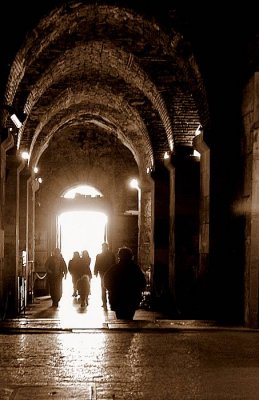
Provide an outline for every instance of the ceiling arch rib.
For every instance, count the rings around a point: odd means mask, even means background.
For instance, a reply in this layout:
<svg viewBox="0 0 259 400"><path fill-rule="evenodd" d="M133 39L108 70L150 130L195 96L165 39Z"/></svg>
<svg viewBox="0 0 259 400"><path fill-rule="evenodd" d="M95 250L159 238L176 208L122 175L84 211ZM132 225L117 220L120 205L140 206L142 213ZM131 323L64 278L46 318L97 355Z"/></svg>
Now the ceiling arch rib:
<svg viewBox="0 0 259 400"><path fill-rule="evenodd" d="M127 38L133 37L141 39L134 41L134 47L139 46L144 47L148 42L152 41L154 47L164 47L166 42L169 49L174 50L175 46L175 42L179 43L179 35L171 30L172 38L165 40L163 33L159 28L159 35L157 25L132 10L110 5L89 5L78 2L71 2L69 6L66 4L53 10L50 14L42 18L31 34L27 36L22 47L17 54L15 61L11 69L9 87L11 88L15 86L15 82L19 85L26 71L47 49L61 37L70 37L76 32L80 32L80 37L84 36L87 42L91 36L99 34L107 38L107 32L114 32L114 36L118 38L118 32L123 32L123 36ZM11 98L6 100L12 101L14 93L10 93ZM66 42L71 43L71 39Z"/></svg>
<svg viewBox="0 0 259 400"><path fill-rule="evenodd" d="M73 111L73 105L80 105L80 111L76 111L78 119L82 115L87 115L89 123L89 115L94 121L102 115L103 122L105 117L116 128L115 132L120 139L133 153L138 165L142 164L145 169L153 165L154 161L150 142L145 125L135 109L131 107L121 97L119 102L112 93L102 89L95 89L93 93L86 84L82 92L78 92L76 88L68 89L63 93L59 97L53 105L43 116L35 131L30 150L32 161L34 164L38 159L40 154L42 154L41 146L45 147L52 136L57 130L57 121L62 118L62 122L58 129L62 126L67 123L66 118L75 118L75 114ZM47 134L48 139L44 141L45 131L50 132L54 132L51 134Z"/></svg>
<svg viewBox="0 0 259 400"><path fill-rule="evenodd" d="M49 131L49 134L44 136L44 140L34 153L30 163L31 164L36 166L38 163L42 155L47 148L50 142L54 135L61 134L64 129L68 126L73 126L76 128L77 125L84 126L86 130L91 123L101 128L107 132L110 132L121 140L122 143L130 150L134 157L138 166L140 171L146 171L147 167L152 164L146 162L145 155L142 160L140 153L143 149L141 148L136 151L136 147L132 149L132 142L129 142L127 136L117 127L112 129L113 124L109 121L103 121L103 119L100 120L99 116L89 115L85 115L82 111L83 122L78 114L75 120L72 116L68 115L65 117ZM143 157L143 151L141 154ZM136 140L137 144L139 142Z"/></svg>
<svg viewBox="0 0 259 400"><path fill-rule="evenodd" d="M9 98L15 98L13 88L17 89L17 103L24 104L24 93L28 93L28 88L36 87L38 78L47 66L52 65L58 54L63 54L64 49L75 48L83 42L110 40L115 48L121 48L127 56L128 68L137 61L138 69L144 72L149 78L158 95L153 94L153 104L158 103L159 117L163 116L162 124L158 121L153 127L154 132L157 128L157 143L161 142L160 147L166 146L161 134L163 129L167 129L167 137L174 135L174 143L179 125L181 129L177 138L178 143L190 145L195 131L192 127L197 126L200 119L198 114L208 115L207 106L202 79L198 68L189 46L187 52L184 37L173 27L173 19L169 22L169 17L165 30L163 23L158 22L132 10L109 5L88 5L76 2L71 6L63 6L54 10L48 15L42 19L34 31L35 35L30 35L19 52L13 66L11 75L14 85L11 80L7 93ZM174 82L180 81L185 82L186 91L183 96L187 98L192 93L193 109L200 110L189 115L185 113L180 118L184 121L191 121L191 123L175 124L172 104L174 104L173 91L173 83L163 77L165 70L168 77L171 73ZM160 75L150 73L157 69L153 67L158 61L167 66L163 71L159 67ZM20 146L20 137L24 134L21 129L18 141ZM144 117L148 127L150 128L150 121ZM178 98L176 104L181 104L181 98ZM105 69L100 69L99 74L103 73ZM161 157L163 150L157 153ZM173 140L169 140L172 148ZM159 82L163 82L162 89ZM121 60L117 56L116 61ZM84 77L82 69L80 73ZM163 84L169 81L168 85ZM196 102L199 97L200 102ZM27 127L27 122L23 125Z"/></svg>
<svg viewBox="0 0 259 400"><path fill-rule="evenodd" d="M105 42L93 42L86 45L82 45L72 50L65 52L63 56L59 58L55 64L50 66L43 77L38 81L36 86L32 89L25 106L28 115L33 106L48 87L67 75L69 84L72 75L75 71L80 75L86 68L95 69L103 73L110 74L121 77L128 83L133 86L137 86L151 102L159 114L164 126L167 135L169 146L172 150L172 132L170 119L163 100L155 85L150 80L143 70L142 71L132 57L120 49L114 47L111 43ZM22 140L23 130L22 128L19 133L18 142L17 146L19 147ZM62 69L62 77L60 72Z"/></svg>

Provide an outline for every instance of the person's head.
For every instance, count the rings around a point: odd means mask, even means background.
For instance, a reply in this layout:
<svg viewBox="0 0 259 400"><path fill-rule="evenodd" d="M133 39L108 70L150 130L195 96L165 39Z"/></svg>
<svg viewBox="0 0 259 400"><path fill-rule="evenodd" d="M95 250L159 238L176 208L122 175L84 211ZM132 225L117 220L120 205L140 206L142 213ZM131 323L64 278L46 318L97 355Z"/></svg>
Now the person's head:
<svg viewBox="0 0 259 400"><path fill-rule="evenodd" d="M53 251L53 255L58 256L60 256L61 253L59 248L55 248Z"/></svg>
<svg viewBox="0 0 259 400"><path fill-rule="evenodd" d="M102 243L102 252L104 252L108 251L109 247L107 242L103 242L105 243Z"/></svg>
<svg viewBox="0 0 259 400"><path fill-rule="evenodd" d="M80 255L78 251L74 251L73 254L73 258L79 258L80 256Z"/></svg>
<svg viewBox="0 0 259 400"><path fill-rule="evenodd" d="M87 250L83 250L82 253L82 257L85 258L89 258L89 254Z"/></svg>
<svg viewBox="0 0 259 400"><path fill-rule="evenodd" d="M121 261L128 261L133 259L133 253L131 249L127 247L121 247L120 249L119 247L118 254L118 260Z"/></svg>

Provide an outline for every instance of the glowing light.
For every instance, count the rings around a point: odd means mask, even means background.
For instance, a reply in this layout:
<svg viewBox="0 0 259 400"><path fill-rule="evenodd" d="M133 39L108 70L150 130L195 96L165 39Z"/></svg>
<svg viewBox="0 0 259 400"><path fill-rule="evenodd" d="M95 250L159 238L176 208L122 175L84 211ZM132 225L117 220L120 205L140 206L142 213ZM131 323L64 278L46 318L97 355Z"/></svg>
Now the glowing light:
<svg viewBox="0 0 259 400"><path fill-rule="evenodd" d="M34 173L38 173L39 172L39 168L38 167L34 167L33 169Z"/></svg>
<svg viewBox="0 0 259 400"><path fill-rule="evenodd" d="M194 150L193 151L193 156L200 157L200 153L198 151Z"/></svg>
<svg viewBox="0 0 259 400"><path fill-rule="evenodd" d="M23 151L21 154L21 156L24 160L28 160L29 158L29 153L27 151Z"/></svg>
<svg viewBox="0 0 259 400"><path fill-rule="evenodd" d="M164 159L169 159L169 153L166 151L164 154Z"/></svg>
<svg viewBox="0 0 259 400"><path fill-rule="evenodd" d="M139 189L139 185L138 180L134 178L134 180L133 178L130 182L130 186L135 189Z"/></svg>
<svg viewBox="0 0 259 400"><path fill-rule="evenodd" d="M108 220L107 216L103 213L99 212L85 211L75 211L71 212L65 212L59 216L59 223L61 234L61 251L67 263L75 250L80 252L85 249L88 250L93 264L95 255L100 251L102 242L104 241L106 225Z"/></svg>
<svg viewBox="0 0 259 400"><path fill-rule="evenodd" d="M195 132L195 136L199 135L201 133L202 129L202 125L200 124L199 124Z"/></svg>
<svg viewBox="0 0 259 400"><path fill-rule="evenodd" d="M12 114L10 117L13 122L17 128L21 128L22 124L20 120L19 119L16 114Z"/></svg>
<svg viewBox="0 0 259 400"><path fill-rule="evenodd" d="M72 189L70 189L64 194L64 198L75 198L76 194L86 195L90 195L91 197L102 196L102 194L97 190L94 187L86 185L80 185L82 186L78 186Z"/></svg>

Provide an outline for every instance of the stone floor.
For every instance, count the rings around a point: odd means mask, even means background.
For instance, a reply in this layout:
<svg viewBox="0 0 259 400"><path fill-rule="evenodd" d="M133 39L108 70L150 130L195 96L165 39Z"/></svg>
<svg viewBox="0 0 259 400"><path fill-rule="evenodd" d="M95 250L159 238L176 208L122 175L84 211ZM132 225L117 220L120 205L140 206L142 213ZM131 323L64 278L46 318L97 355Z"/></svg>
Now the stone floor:
<svg viewBox="0 0 259 400"><path fill-rule="evenodd" d="M132 322L118 321L111 310L105 311L101 306L98 286L99 282L94 280L89 305L86 309L82 309L78 301L72 297L69 286L64 288L64 294L58 309L53 309L49 297L34 298L34 303L28 306L25 313L18 318L0 322L0 399L7 400L83 399L98 400L197 400L223 400L227 399L250 400L259 398L259 331L236 326L229 327L219 326L212 321L176 320L169 320L159 313L138 309Z"/></svg>
<svg viewBox="0 0 259 400"><path fill-rule="evenodd" d="M117 320L114 313L110 310L104 310L101 306L100 284L99 279L94 277L92 281L91 295L89 297L89 305L84 308L80 307L79 298L72 297L72 282L68 279L64 286L63 295L58 308L53 308L50 296L34 297L33 302L27 306L18 318L3 320L0 326L2 331L19 330L26 329L26 331L41 330L63 330L70 331L92 329L161 329L180 330L187 329L227 329L224 326L219 326L215 321L201 320L173 320L169 319L164 315L155 311L144 309L138 309L135 314L133 321L129 321ZM244 329L244 328L236 326L228 327L228 329Z"/></svg>

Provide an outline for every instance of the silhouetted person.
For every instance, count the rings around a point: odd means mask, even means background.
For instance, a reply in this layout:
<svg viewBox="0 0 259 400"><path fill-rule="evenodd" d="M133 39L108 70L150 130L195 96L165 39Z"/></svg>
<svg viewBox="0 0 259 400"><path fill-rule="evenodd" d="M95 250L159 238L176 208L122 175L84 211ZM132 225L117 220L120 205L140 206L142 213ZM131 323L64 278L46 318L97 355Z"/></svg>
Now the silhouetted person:
<svg viewBox="0 0 259 400"><path fill-rule="evenodd" d="M82 253L81 258L83 262L82 265L82 272L83 274L87 274L89 277L89 279L92 279L92 273L90 267L91 262L91 258L87 250L83 250Z"/></svg>
<svg viewBox="0 0 259 400"><path fill-rule="evenodd" d="M80 277L83 274L80 274L81 264L81 259L80 255L78 251L75 251L74 250L72 259L69 260L68 266L68 270L72 278L73 289L73 293L72 296L75 297L77 296L77 282Z"/></svg>
<svg viewBox="0 0 259 400"><path fill-rule="evenodd" d="M146 285L146 279L144 274L138 265L133 261L133 254L130 248L126 247L121 247L118 252L118 262L105 273L104 278L104 285L108 292L108 297L112 312L115 311L116 317L120 319L132 320L134 316L135 312L139 305L142 297L142 293Z"/></svg>
<svg viewBox="0 0 259 400"><path fill-rule="evenodd" d="M90 267L91 259L87 250L83 250L82 253L80 266L78 270L78 273L79 277L77 281L77 287L78 293L80 297L80 301L81 307L85 307L88 303L88 298L90 291L90 284L92 276L91 270Z"/></svg>
<svg viewBox="0 0 259 400"><path fill-rule="evenodd" d="M50 294L52 301L52 307L58 307L58 304L62 296L62 282L63 278L66 278L67 274L67 266L59 248L56 248L53 252L51 256L46 260L45 265L47 274L47 278L49 286Z"/></svg>
<svg viewBox="0 0 259 400"><path fill-rule="evenodd" d="M107 308L107 304L106 289L104 286L103 281L103 277L106 272L115 264L116 260L114 253L109 249L108 242L107 244L106 242L102 244L102 252L98 254L97 254L95 262L94 271L94 275L97 276L99 274L101 282L101 291L102 305L105 309Z"/></svg>

